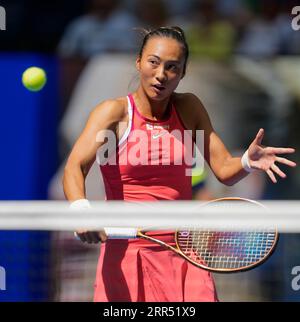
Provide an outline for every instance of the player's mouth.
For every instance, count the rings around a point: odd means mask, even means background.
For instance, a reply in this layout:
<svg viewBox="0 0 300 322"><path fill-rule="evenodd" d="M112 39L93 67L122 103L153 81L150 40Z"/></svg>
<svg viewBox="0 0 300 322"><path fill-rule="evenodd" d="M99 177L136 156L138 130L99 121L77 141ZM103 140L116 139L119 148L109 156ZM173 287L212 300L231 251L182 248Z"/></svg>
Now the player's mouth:
<svg viewBox="0 0 300 322"><path fill-rule="evenodd" d="M155 84L153 85L152 86L152 87L156 93L160 93L164 91L166 88L166 87L160 84Z"/></svg>

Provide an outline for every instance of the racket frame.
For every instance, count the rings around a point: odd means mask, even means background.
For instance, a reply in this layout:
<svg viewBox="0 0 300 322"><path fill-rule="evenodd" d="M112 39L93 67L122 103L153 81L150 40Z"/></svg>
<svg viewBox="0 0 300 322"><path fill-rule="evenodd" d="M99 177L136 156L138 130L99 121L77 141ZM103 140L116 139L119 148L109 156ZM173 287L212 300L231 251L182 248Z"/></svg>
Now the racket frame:
<svg viewBox="0 0 300 322"><path fill-rule="evenodd" d="M164 242L150 236L144 234L142 229L137 229L137 237L142 238L146 240L154 242L171 250L181 256L192 264L198 267L214 273L231 273L247 271L256 267L260 265L264 262L271 256L275 249L279 239L279 235L278 231L274 227L274 231L275 237L272 246L266 255L258 261L252 264L241 267L235 268L214 268L195 262L181 251L179 244L179 235L183 230L178 229L174 231L175 237L176 248ZM234 197L226 197L222 198L218 198L207 202L204 206L215 202L226 201L240 201L249 202L257 205L266 209L268 209L263 205L259 203L259 202L244 198Z"/></svg>

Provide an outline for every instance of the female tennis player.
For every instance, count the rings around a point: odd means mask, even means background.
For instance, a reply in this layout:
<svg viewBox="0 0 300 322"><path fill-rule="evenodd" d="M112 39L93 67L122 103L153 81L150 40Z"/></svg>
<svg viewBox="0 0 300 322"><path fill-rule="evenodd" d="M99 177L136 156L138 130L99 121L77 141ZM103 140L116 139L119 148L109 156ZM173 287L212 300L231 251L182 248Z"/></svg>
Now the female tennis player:
<svg viewBox="0 0 300 322"><path fill-rule="evenodd" d="M183 31L177 27L161 27L146 34L136 61L136 65L140 78L138 89L128 96L105 101L93 110L82 133L74 146L66 164L63 181L64 191L67 199L72 202L72 208L84 209L90 206L85 194L85 178L92 164L97 158L103 177L107 200L144 201L167 200L192 200L191 178L186 171L192 166L183 162L177 162L188 149L183 142L174 137L175 130L183 136L184 130L190 130L195 140L197 130L204 130L204 156L215 176L223 184L232 185L238 182L253 170L265 171L273 183L277 181L275 174L282 178L287 176L275 163L281 163L294 168L295 163L278 155L295 152L292 148L265 147L261 144L265 130L260 129L253 141L242 157L232 157L222 141L213 128L206 110L198 97L189 93L176 93L175 91L180 81L185 75L189 52ZM83 242L96 243L103 241L97 271L94 297L94 301L217 301L215 286L210 272L198 268L166 248L152 242L139 239L133 240L107 240L105 232L78 231L77 234ZM115 148L116 164L102 164L99 154L106 141L95 138L105 131L111 131L117 139ZM152 236L174 246L174 234L170 231L153 231ZM138 134L144 133L142 140L143 151L134 151ZM140 162L122 162L130 153L131 148ZM167 137L176 139L176 149L172 149L175 145L164 144L163 138ZM166 165L159 161L164 161L167 154L170 162ZM159 145L154 144L160 139Z"/></svg>

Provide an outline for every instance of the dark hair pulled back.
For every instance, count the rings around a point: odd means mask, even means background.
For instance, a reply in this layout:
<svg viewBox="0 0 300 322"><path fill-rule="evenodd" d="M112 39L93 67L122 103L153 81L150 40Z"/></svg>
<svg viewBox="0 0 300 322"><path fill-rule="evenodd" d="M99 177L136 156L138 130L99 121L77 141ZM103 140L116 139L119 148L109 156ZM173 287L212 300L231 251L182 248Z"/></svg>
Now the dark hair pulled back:
<svg viewBox="0 0 300 322"><path fill-rule="evenodd" d="M181 44L183 48L185 61L184 60L183 76L185 75L186 71L187 64L189 56L189 49L185 36L184 32L180 27L174 26L170 26L172 27L159 27L159 28L148 31L149 30L143 30L144 38L143 38L141 47L139 53L139 57L142 57L143 52L146 45L151 38L156 37L162 37L171 38L176 40Z"/></svg>

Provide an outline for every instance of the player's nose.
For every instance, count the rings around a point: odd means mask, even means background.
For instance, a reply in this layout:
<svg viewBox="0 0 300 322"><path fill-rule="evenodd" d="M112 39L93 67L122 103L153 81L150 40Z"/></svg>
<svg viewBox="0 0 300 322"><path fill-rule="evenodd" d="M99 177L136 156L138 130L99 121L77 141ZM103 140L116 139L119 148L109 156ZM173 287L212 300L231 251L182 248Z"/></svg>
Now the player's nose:
<svg viewBox="0 0 300 322"><path fill-rule="evenodd" d="M161 68L158 68L155 76L156 80L157 80L161 83L164 83L165 82L167 78L164 67L159 67Z"/></svg>

